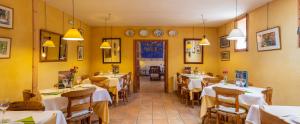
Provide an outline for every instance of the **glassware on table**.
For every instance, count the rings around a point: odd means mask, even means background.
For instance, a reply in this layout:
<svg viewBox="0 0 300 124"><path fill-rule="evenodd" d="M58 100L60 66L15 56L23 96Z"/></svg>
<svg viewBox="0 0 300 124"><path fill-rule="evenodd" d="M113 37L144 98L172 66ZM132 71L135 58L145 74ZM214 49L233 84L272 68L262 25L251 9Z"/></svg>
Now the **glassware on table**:
<svg viewBox="0 0 300 124"><path fill-rule="evenodd" d="M1 124L8 123L9 121L9 119L6 119L4 118L6 110L8 109L9 105L9 100L7 99L3 99L5 100L0 100L0 109L2 113Z"/></svg>

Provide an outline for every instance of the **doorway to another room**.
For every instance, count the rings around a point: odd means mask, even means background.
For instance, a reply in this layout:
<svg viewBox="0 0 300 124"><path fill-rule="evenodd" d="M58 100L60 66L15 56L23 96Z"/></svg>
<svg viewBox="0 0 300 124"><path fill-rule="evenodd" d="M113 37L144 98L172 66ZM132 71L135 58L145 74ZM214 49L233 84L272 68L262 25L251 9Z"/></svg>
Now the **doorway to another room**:
<svg viewBox="0 0 300 124"><path fill-rule="evenodd" d="M167 75L168 64L167 59L167 40L135 40L134 45L134 62L135 78L133 86L134 90L134 92L154 92L159 93L164 92L168 92L167 87L168 89L167 82L168 82Z"/></svg>

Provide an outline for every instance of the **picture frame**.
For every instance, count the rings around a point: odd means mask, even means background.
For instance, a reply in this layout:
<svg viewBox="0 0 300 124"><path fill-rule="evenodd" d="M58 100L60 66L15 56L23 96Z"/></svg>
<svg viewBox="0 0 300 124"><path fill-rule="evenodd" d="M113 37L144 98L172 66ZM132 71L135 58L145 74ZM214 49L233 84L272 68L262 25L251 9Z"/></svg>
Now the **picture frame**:
<svg viewBox="0 0 300 124"><path fill-rule="evenodd" d="M1 28L5 28L12 29L13 27L14 10L14 9L0 4L0 26Z"/></svg>
<svg viewBox="0 0 300 124"><path fill-rule="evenodd" d="M185 38L184 41L184 64L203 64L204 62L203 55L204 57L204 50L203 46L198 45L201 40L202 39L197 39L191 38L193 39L188 38L190 39Z"/></svg>
<svg viewBox="0 0 300 124"><path fill-rule="evenodd" d="M102 40L103 42L107 42L111 45L111 49L102 49L102 58L103 64L112 64L121 63L121 38L103 38Z"/></svg>
<svg viewBox="0 0 300 124"><path fill-rule="evenodd" d="M220 37L220 48L226 48L230 47L230 40L227 39L227 36L224 36Z"/></svg>
<svg viewBox="0 0 300 124"><path fill-rule="evenodd" d="M12 39L7 37L0 37L0 59L9 59L11 55L11 45Z"/></svg>
<svg viewBox="0 0 300 124"><path fill-rule="evenodd" d="M79 61L83 61L84 59L84 47L82 46L77 46L77 60Z"/></svg>
<svg viewBox="0 0 300 124"><path fill-rule="evenodd" d="M281 48L281 44L280 27L278 26L276 27L274 27L266 30L260 31L256 33L257 50L260 52L265 51L280 50Z"/></svg>
<svg viewBox="0 0 300 124"><path fill-rule="evenodd" d="M220 55L221 59L221 61L230 61L230 51L222 51Z"/></svg>

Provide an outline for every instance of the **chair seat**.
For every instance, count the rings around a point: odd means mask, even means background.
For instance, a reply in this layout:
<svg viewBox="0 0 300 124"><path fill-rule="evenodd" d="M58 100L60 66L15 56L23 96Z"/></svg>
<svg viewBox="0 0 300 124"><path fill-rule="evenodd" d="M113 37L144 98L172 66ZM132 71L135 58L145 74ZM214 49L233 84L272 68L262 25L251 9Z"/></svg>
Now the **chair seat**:
<svg viewBox="0 0 300 124"><path fill-rule="evenodd" d="M77 112L73 112L71 117L67 117L67 113L64 113L64 114L66 118L66 120L75 121L82 120L84 118L91 116L93 113L93 111L85 110Z"/></svg>
<svg viewBox="0 0 300 124"><path fill-rule="evenodd" d="M246 113L246 110L243 108L239 108L239 111L237 112L236 113L235 108L231 107L221 106L218 107L220 108L216 108L216 110L225 112L235 114L241 114Z"/></svg>

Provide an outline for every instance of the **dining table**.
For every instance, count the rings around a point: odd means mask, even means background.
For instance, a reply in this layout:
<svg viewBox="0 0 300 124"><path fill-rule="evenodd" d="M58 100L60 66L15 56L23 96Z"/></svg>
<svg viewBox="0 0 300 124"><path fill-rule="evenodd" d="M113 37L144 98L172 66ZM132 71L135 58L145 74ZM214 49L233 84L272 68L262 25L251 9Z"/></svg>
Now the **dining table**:
<svg viewBox="0 0 300 124"><path fill-rule="evenodd" d="M109 102L112 102L111 98L108 91L105 89L92 84L79 84L81 85L77 85L71 88L61 89L54 88L48 89L44 89L39 91L41 98L41 102L44 104L45 108L46 111L57 110L65 111L67 107L68 103L68 99L66 97L62 97L61 94L64 93L72 91L80 90L88 88L94 87L97 89L96 90L93 94L93 103L94 101L93 109L96 114L102 119L102 123L107 124L105 123L109 123L109 111L108 106ZM87 98L83 100L78 100L73 103L74 105L79 104L85 103L89 102L89 98Z"/></svg>
<svg viewBox="0 0 300 124"><path fill-rule="evenodd" d="M24 124L22 123L29 124L67 124L66 120L63 113L60 111L7 111L4 116L5 119L7 123L14 124Z"/></svg>
<svg viewBox="0 0 300 124"><path fill-rule="evenodd" d="M246 119L246 123L251 124L261 124L260 117L260 111L259 109L261 108L268 113L272 115L276 116L281 119L287 122L287 123L294 124L300 124L300 106L287 106L269 105L265 105L261 106L257 105L252 105L249 110Z"/></svg>
<svg viewBox="0 0 300 124"><path fill-rule="evenodd" d="M205 87L202 91L201 96L201 101L200 118L202 118L206 115L207 109L208 108L215 106L215 99L216 93L213 89L213 87L219 87L231 89L235 89L240 90L245 92L245 93L239 96L239 101L242 107L250 108L251 105L267 105L266 100L265 102L264 94L261 92L265 90L265 88L253 87L252 86L246 87L241 87L234 85L236 84L222 83L218 83L216 84ZM221 95L220 99L225 100L233 100L231 99L226 97L222 97Z"/></svg>

